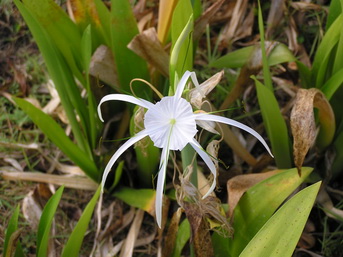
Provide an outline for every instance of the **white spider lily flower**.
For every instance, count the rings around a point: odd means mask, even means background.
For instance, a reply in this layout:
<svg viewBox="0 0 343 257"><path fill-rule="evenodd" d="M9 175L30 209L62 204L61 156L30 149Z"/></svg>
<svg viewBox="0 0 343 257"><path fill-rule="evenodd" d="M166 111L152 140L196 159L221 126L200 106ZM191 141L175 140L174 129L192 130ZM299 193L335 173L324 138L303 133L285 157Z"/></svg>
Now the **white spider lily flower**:
<svg viewBox="0 0 343 257"><path fill-rule="evenodd" d="M210 170L214 177L213 182L209 190L202 198L206 198L215 188L216 184L216 170L215 165L211 158L197 141L195 138L197 132L196 123L201 121L206 122L218 122L238 127L246 131L256 137L264 146L271 156L272 154L267 144L264 140L256 131L241 123L231 119L206 113L194 113L191 104L181 96L187 82L190 76L196 87L200 86L194 72L186 71L178 85L174 96L169 96L163 97L160 101L155 104L149 102L143 99L128 95L122 94L114 94L108 95L102 98L98 106L98 113L101 120L103 121L100 108L101 104L110 100L122 101L135 104L147 109L144 118L144 129L125 142L113 155L105 168L102 179L102 186L103 188L107 177L112 167L123 152L140 140L147 136L149 136L156 147L162 148L156 192L155 208L157 224L161 228L162 218L162 212L163 192L165 181L167 164L170 150L181 150L189 143L203 160Z"/></svg>

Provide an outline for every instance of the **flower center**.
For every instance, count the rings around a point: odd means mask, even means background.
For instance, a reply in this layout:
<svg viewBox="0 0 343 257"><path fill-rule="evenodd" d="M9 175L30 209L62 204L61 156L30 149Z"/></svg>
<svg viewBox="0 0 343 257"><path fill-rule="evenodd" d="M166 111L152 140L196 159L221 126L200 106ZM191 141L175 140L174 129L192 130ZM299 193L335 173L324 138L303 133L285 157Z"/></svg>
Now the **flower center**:
<svg viewBox="0 0 343 257"><path fill-rule="evenodd" d="M155 146L161 148L167 147L171 150L182 150L194 137L197 132L195 120L191 104L184 99L173 96L168 96L163 98L147 111L144 118L144 126Z"/></svg>

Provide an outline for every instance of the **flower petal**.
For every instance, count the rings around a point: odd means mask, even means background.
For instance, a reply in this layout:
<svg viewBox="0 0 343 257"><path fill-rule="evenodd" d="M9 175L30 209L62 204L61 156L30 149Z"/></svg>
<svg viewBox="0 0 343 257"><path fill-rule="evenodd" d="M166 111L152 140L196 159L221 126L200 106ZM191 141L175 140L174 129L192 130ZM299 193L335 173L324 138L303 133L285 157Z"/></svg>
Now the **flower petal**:
<svg viewBox="0 0 343 257"><path fill-rule="evenodd" d="M143 107L147 109L148 109L155 105L143 99L128 95L122 94L109 94L111 95L107 95L102 98L97 108L99 117L102 122L104 121L102 117L101 110L101 104L107 101L111 100L122 101L132 103Z"/></svg>
<svg viewBox="0 0 343 257"><path fill-rule="evenodd" d="M214 191L216 184L216 179L217 175L215 166L211 158L210 157L197 141L194 138L190 143L191 145L194 149L199 155L203 160L210 170L213 175L213 182L210 188L206 194L202 197L202 199L206 198L211 193Z"/></svg>
<svg viewBox="0 0 343 257"><path fill-rule="evenodd" d="M195 87L199 87L199 84L197 79L196 76L195 72L186 71L179 82L176 90L175 95L178 98L180 98L184 90L186 84L189 78L190 76L192 80L195 86Z"/></svg>
<svg viewBox="0 0 343 257"><path fill-rule="evenodd" d="M160 228L161 228L162 220L162 215L163 195L163 191L165 182L166 172L167 165L169 157L169 152L168 141L162 151L159 169L158 179L157 184L156 193L155 206L156 220L159 227Z"/></svg>
<svg viewBox="0 0 343 257"><path fill-rule="evenodd" d="M251 134L257 138L263 145L272 157L274 157L270 149L265 141L256 131L249 127L241 123L231 119L225 117L214 115L201 113L199 114L195 114L195 118L196 120L209 121L213 121L223 123L229 125L235 126Z"/></svg>
<svg viewBox="0 0 343 257"><path fill-rule="evenodd" d="M109 161L106 166L103 174L101 183L102 185L102 190L103 190L106 180L107 177L112 167L117 160L122 154L125 150L126 150L131 146L148 135L146 131L147 130L142 130L123 144L114 154Z"/></svg>

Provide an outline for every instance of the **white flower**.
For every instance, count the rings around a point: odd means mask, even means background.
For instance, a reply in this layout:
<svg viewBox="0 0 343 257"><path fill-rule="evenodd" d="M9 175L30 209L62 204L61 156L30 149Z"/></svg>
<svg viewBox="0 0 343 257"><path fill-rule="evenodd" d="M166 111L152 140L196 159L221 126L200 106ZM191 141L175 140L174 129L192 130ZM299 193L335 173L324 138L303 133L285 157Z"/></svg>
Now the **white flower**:
<svg viewBox="0 0 343 257"><path fill-rule="evenodd" d="M174 96L169 96L163 97L156 105L145 100L128 95L120 94L113 94L103 97L98 106L99 117L103 121L100 108L101 104L106 101L113 100L128 102L141 106L147 109L144 119L144 125L145 129L139 132L123 144L113 155L105 168L102 179L102 185L103 187L109 172L114 164L124 151L137 142L147 136L149 136L156 147L162 148L156 193L156 198L155 207L157 224L161 228L163 191L165 181L166 171L170 150L181 150L188 144L190 144L207 165L214 177L213 182L209 190L202 198L206 198L215 188L216 178L216 168L211 158L196 140L195 136L197 132L196 126L196 122L219 122L238 127L248 132L256 137L264 146L268 151L270 155L272 155L268 146L262 137L254 130L243 124L231 119L206 113L194 113L191 104L181 96L187 81L190 77L197 88L199 85L195 73L186 71L178 85Z"/></svg>

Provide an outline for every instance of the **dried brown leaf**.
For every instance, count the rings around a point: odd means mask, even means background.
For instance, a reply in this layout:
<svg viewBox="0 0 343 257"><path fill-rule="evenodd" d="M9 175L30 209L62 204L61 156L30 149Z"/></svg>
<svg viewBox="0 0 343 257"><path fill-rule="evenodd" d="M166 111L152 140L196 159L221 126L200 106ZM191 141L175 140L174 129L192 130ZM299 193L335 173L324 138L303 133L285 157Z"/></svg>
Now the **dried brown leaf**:
<svg viewBox="0 0 343 257"><path fill-rule="evenodd" d="M182 209L181 208L177 208L179 209L175 212L174 213L170 222L167 234L165 240L165 244L164 244L162 256L167 257L173 256L172 255L173 251L175 247L176 236L179 228L179 224L181 217L182 213Z"/></svg>
<svg viewBox="0 0 343 257"><path fill-rule="evenodd" d="M227 181L228 201L229 208L229 212L228 214L231 220L233 219L233 213L235 208L243 194L251 187L256 184L265 179L270 177L275 174L279 172L279 170L274 170L269 172L254 174L250 174L240 175L236 176L231 179Z"/></svg>
<svg viewBox="0 0 343 257"><path fill-rule="evenodd" d="M116 70L116 66L114 60L113 55L111 51L107 46L101 45L96 50L91 59L89 71L90 75L91 75L97 78L111 86L116 86L119 84Z"/></svg>
<svg viewBox="0 0 343 257"><path fill-rule="evenodd" d="M321 138L320 147L326 147L331 141L334 135L335 127L334 115L331 106L321 91L312 87L311 89L299 89L297 93L293 108L291 112L290 120L291 128L294 140L293 149L294 161L300 176L301 174L301 167L304 161L306 155L311 146L314 144L317 134L314 114L313 109L318 107L319 113L319 118L325 133Z"/></svg>
<svg viewBox="0 0 343 257"><path fill-rule="evenodd" d="M165 51L162 45L157 36L155 28L151 28L144 31L140 34L135 36L129 44L128 48L135 52L138 55L147 61L162 74L167 77L169 76L169 55Z"/></svg>
<svg viewBox="0 0 343 257"><path fill-rule="evenodd" d="M190 224L192 233L191 241L192 240L194 246L195 256L199 256L208 257L214 256L214 253L212 245L210 232L207 221L205 221L199 206L195 204L184 202L183 207Z"/></svg>
<svg viewBox="0 0 343 257"><path fill-rule="evenodd" d="M144 213L144 211L140 209L137 209L135 217L133 222L131 226L128 234L123 245L120 253L120 257L128 257L132 256L134 247L135 245L135 241L137 240L138 234L140 230L142 224Z"/></svg>
<svg viewBox="0 0 343 257"><path fill-rule="evenodd" d="M79 189L95 191L99 187L96 183L88 178L84 177L69 176L55 175L36 172L9 172L2 168L0 171L0 175L3 179L10 180L19 181L17 180L24 181L30 181L44 183L49 183L57 185L65 185L65 187Z"/></svg>
<svg viewBox="0 0 343 257"><path fill-rule="evenodd" d="M199 40L205 30L207 25L215 16L215 15L220 8L224 2L224 0L218 0L208 8L206 10L202 15L202 16L197 19L195 23L193 36L193 40L195 41Z"/></svg>
<svg viewBox="0 0 343 257"><path fill-rule="evenodd" d="M283 17L283 14L286 9L285 2L285 0L273 0L275 1L271 1L267 22L266 36L267 38L271 37L274 31L274 29L278 27Z"/></svg>
<svg viewBox="0 0 343 257"><path fill-rule="evenodd" d="M222 70L211 77L197 87L194 88L190 91L189 95L191 104L200 109L203 103L203 99L216 87L223 77L224 73L224 71Z"/></svg>

